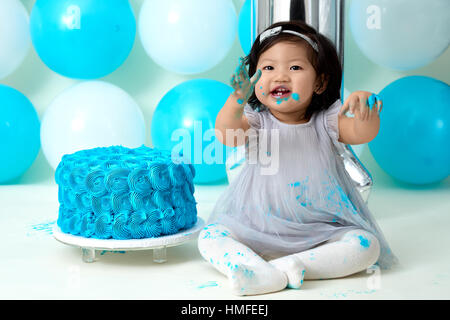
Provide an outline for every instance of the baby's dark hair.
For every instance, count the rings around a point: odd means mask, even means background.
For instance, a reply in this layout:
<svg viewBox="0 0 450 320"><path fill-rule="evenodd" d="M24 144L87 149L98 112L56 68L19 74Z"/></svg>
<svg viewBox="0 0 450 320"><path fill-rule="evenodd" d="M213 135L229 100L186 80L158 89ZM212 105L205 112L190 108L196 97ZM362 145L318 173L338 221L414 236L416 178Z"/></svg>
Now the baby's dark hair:
<svg viewBox="0 0 450 320"><path fill-rule="evenodd" d="M329 108L336 100L340 98L340 92L342 77L342 69L335 46L328 38L318 32L312 27L301 21L290 21L286 22L279 22L272 25L266 30L279 26L284 30L292 30L307 36L318 45L318 53L308 44L308 58L315 70L317 75L322 81L321 86L326 85L326 89L320 94L314 93L311 102L306 111L305 118L308 119L315 113ZM260 44L259 35L256 39L249 54L245 59L245 63L249 68L249 76L251 77L255 74L258 61L261 55L275 44L282 41L297 42L302 42L306 43L306 41L295 35L282 32L263 40ZM262 103L257 99L254 90L248 101L249 104L255 111Z"/></svg>

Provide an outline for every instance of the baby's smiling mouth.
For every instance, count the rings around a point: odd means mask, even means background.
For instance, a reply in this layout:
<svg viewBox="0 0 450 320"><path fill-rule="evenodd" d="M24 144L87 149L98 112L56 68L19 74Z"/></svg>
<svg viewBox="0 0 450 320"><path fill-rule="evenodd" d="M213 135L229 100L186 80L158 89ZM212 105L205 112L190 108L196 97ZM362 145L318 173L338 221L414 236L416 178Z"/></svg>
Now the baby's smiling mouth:
<svg viewBox="0 0 450 320"><path fill-rule="evenodd" d="M285 98L290 95L291 91L287 88L284 86L278 86L274 88L270 93L271 96L277 99L280 99Z"/></svg>

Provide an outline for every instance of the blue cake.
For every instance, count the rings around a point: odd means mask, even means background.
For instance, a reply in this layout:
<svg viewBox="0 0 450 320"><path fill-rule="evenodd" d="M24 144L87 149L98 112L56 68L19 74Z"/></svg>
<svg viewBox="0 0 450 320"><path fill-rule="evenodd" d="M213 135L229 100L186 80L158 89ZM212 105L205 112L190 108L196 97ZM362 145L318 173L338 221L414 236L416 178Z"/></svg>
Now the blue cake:
<svg viewBox="0 0 450 320"><path fill-rule="evenodd" d="M55 172L55 179L58 186L59 213L57 223L62 232L89 238L108 239L130 239L153 238L172 234L194 226L197 220L197 214L193 180L195 173L194 167L178 159L172 159L169 151L162 151L143 146L133 149L117 146L90 149L63 156Z"/></svg>

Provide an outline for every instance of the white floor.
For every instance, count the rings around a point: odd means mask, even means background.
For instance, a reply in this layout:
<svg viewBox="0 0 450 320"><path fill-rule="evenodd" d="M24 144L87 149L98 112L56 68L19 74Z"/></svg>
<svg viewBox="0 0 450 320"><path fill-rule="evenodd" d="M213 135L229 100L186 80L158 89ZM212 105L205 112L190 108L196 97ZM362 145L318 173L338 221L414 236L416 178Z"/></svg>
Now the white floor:
<svg viewBox="0 0 450 320"><path fill-rule="evenodd" d="M58 212L57 189L51 178L11 185L0 185L0 299L233 299L441 299L450 299L450 203L450 178L432 186L422 187L408 186L394 181L379 168L371 157L367 155L365 164L375 178L369 205L393 250L401 261L401 266L389 271L369 270L344 279L313 281L306 281L300 290L287 289L278 293L249 297L236 297L231 294L226 279L201 258L194 241L167 249L167 263L159 264L152 262L152 251L108 252L97 252L98 260L93 263L82 263L80 249L62 244L54 239L50 231ZM215 200L227 185L211 186L197 185L195 195L198 205L199 216L206 220Z"/></svg>

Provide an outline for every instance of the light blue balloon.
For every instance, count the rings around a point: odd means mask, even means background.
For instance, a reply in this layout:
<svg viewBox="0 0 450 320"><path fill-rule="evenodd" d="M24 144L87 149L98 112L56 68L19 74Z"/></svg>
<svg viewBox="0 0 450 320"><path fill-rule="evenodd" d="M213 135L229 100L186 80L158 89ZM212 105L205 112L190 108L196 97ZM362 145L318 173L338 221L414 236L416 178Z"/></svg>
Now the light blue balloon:
<svg viewBox="0 0 450 320"><path fill-rule="evenodd" d="M246 55L250 54L251 47L253 42L251 38L251 4L252 0L246 0L242 6L239 14L238 25L238 34L241 47Z"/></svg>
<svg viewBox="0 0 450 320"><path fill-rule="evenodd" d="M0 183L5 183L22 175L31 165L34 161L40 149L40 123L37 113L29 100L20 92L10 87L4 85L0 85L0 99L1 103L0 114Z"/></svg>
<svg viewBox="0 0 450 320"><path fill-rule="evenodd" d="M358 46L365 55L375 63L385 67L400 70L412 70L429 64L443 53L447 48L450 42L450 20L449 16L450 8L450 0L352 0L350 4L349 19L350 29Z"/></svg>
<svg viewBox="0 0 450 320"><path fill-rule="evenodd" d="M236 37L237 29L237 17L233 2L229 0L146 0L142 5L139 15L139 37L146 52L156 64L167 70L182 74L194 74L206 71L212 68L222 61L230 50Z"/></svg>
<svg viewBox="0 0 450 320"><path fill-rule="evenodd" d="M207 79L194 79L179 84L166 93L157 106L152 117L151 128L152 145L157 148L170 151L175 154L182 154L189 162L193 164L196 171L194 183L214 183L226 178L225 164L227 153L232 149L225 146L216 138L214 130L216 117L233 90L232 88L218 81Z"/></svg>
<svg viewBox="0 0 450 320"><path fill-rule="evenodd" d="M445 83L435 79L423 76L408 76L395 81L390 84L381 91L379 95L384 103L380 116L381 122L380 130L376 138L369 143L369 147L376 161L387 173L401 181L414 184L426 184L436 182L446 178L450 173L450 110L449 106L450 96L450 86Z"/></svg>
<svg viewBox="0 0 450 320"><path fill-rule="evenodd" d="M32 42L41 60L52 70L66 77L82 79L93 79L102 77L116 70L128 56L133 46L136 32L136 22L129 0L36 0L30 15L30 23Z"/></svg>

